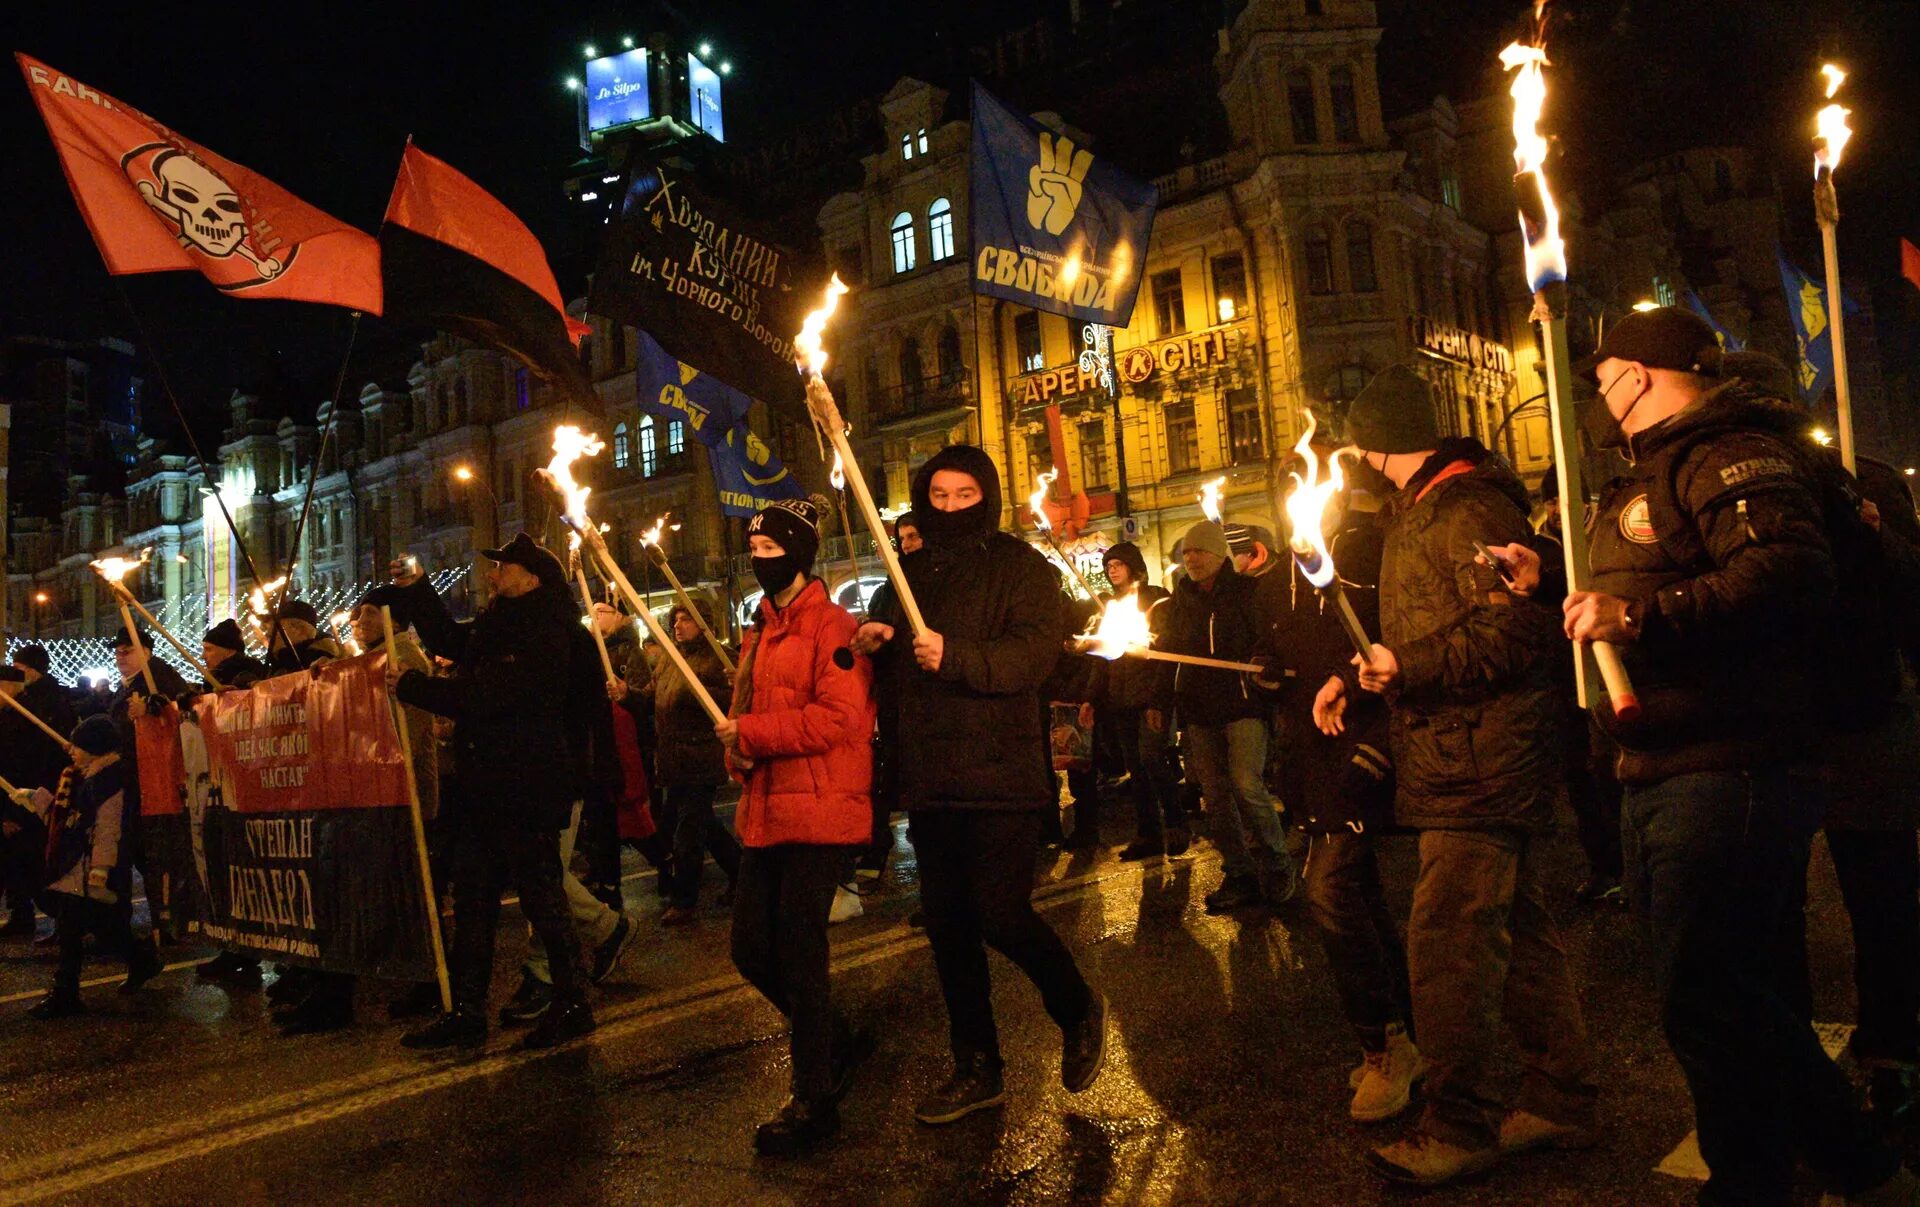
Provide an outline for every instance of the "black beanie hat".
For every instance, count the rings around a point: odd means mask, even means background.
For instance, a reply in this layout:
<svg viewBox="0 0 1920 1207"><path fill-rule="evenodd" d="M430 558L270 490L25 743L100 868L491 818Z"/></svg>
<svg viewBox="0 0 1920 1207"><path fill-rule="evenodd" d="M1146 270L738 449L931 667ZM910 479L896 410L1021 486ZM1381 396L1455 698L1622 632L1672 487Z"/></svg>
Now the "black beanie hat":
<svg viewBox="0 0 1920 1207"><path fill-rule="evenodd" d="M1792 370L1779 358L1761 351L1726 352L1723 359L1723 375L1741 379L1772 397L1796 404L1804 404L1804 394Z"/></svg>
<svg viewBox="0 0 1920 1207"><path fill-rule="evenodd" d="M1427 380L1406 364L1393 364L1374 376L1351 402L1346 421L1348 442L1369 453L1402 454L1435 450L1440 441L1432 389Z"/></svg>
<svg viewBox="0 0 1920 1207"><path fill-rule="evenodd" d="M245 644L241 629L233 618L227 618L206 632L203 642L216 647L238 652L244 650Z"/></svg>
<svg viewBox="0 0 1920 1207"><path fill-rule="evenodd" d="M1136 581L1143 583L1147 581L1147 566L1144 556L1136 545L1131 542L1121 542L1108 547L1103 558L1103 565L1110 562L1119 561L1128 567Z"/></svg>
<svg viewBox="0 0 1920 1207"><path fill-rule="evenodd" d="M120 744L119 734L110 718L104 714L95 714L81 721L73 730L70 739L73 745L91 755L105 755L118 749Z"/></svg>
<svg viewBox="0 0 1920 1207"><path fill-rule="evenodd" d="M781 499L770 503L753 516L747 528L748 535L762 535L778 543L788 555L798 559L802 570L811 573L820 544L819 509L810 499Z"/></svg>
<svg viewBox="0 0 1920 1207"><path fill-rule="evenodd" d="M36 643L29 643L15 646L12 652L11 663L34 670L43 675L50 673L51 665L49 653L44 646Z"/></svg>
<svg viewBox="0 0 1920 1207"><path fill-rule="evenodd" d="M283 621L302 621L318 628L320 624L319 615L311 603L298 599L289 599L281 602L278 608L279 617Z"/></svg>
<svg viewBox="0 0 1920 1207"><path fill-rule="evenodd" d="M134 640L124 625L118 627L111 641L111 647L115 649L130 648L134 645ZM138 634L140 646L148 651L152 651L152 642L149 634L142 632Z"/></svg>

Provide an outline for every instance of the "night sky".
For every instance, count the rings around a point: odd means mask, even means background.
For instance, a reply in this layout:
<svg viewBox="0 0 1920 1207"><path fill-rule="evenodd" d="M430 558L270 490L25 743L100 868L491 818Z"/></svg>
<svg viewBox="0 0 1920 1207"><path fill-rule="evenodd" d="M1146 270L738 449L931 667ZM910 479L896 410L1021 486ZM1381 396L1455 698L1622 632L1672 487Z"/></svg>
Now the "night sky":
<svg viewBox="0 0 1920 1207"><path fill-rule="evenodd" d="M549 243L565 291L579 290L590 251L575 235L559 183L576 155L573 98L561 87L590 41L605 51L659 27L710 40L735 65L725 95L730 142L741 143L879 92L910 71L954 89L964 84L954 54L1008 14L1042 11L1039 3L913 5L896 0L835 0L827 4L717 0L679 13L670 5L595 6L600 16L559 17L530 4L272 6L199 21L179 6L14 5L0 19L5 43L124 100L362 229L375 230L407 135L496 194ZM1567 176L1597 201L1617 169L1687 144L1752 145L1779 173L1802 258L1812 267L1809 132L1818 61L1827 54L1847 62L1855 139L1842 170L1843 254L1850 279L1897 275L1897 235L1920 239L1920 130L1919 5L1899 0L1585 0L1563 3L1554 38L1556 106L1548 115L1568 146ZM129 299L190 411L218 404L235 384L275 384L290 397L317 400L331 387L347 326L344 312L316 306L223 299L189 273L121 279L125 300L96 255L16 71L0 93L0 145L6 149L9 221L0 237L0 333L139 336L126 306ZM1519 26L1520 5L1473 0L1384 0L1382 71L1390 117L1444 92L1458 97L1498 84L1492 59ZM349 382L405 371L411 334L365 324ZM150 394L150 427L165 435L165 403ZM1067 115L1098 132L1098 115Z"/></svg>

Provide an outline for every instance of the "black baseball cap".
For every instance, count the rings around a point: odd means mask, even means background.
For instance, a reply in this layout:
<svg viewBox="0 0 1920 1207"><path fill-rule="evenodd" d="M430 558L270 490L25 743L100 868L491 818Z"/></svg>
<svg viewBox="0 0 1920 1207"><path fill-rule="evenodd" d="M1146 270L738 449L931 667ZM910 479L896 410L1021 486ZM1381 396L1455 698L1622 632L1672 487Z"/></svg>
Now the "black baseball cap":
<svg viewBox="0 0 1920 1207"><path fill-rule="evenodd" d="M566 580L564 567L556 555L537 542L523 530L502 548L480 550L482 556L499 563L518 565L532 573L545 585L564 585Z"/></svg>
<svg viewBox="0 0 1920 1207"><path fill-rule="evenodd" d="M1648 367L1713 376L1721 374L1723 353L1714 329L1702 318L1686 308L1669 306L1634 312L1609 325L1597 350L1574 365L1575 374L1594 381L1598 365L1611 358L1640 363Z"/></svg>

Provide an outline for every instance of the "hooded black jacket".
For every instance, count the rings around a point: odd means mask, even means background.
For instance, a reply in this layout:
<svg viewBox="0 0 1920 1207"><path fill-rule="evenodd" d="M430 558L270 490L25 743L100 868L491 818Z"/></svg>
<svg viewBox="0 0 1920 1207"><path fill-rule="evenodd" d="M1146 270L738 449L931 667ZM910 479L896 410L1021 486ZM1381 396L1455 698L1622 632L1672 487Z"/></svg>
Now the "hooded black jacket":
<svg viewBox="0 0 1920 1207"><path fill-rule="evenodd" d="M1836 575L1820 503L1796 445L1806 427L1805 413L1766 397L1737 379L1711 391L1665 422L1630 437L1630 471L1609 486L1596 516L1590 556L1593 589L1626 599L1642 630L1639 640L1619 647L1644 709L1637 723L1622 727L1605 707L1596 714L1622 748L1616 769L1623 784L1647 784L1689 772L1743 769L1804 759L1812 753L1818 709L1816 636L1833 603Z"/></svg>
<svg viewBox="0 0 1920 1207"><path fill-rule="evenodd" d="M1550 787L1561 780L1549 660L1559 649L1556 618L1546 609L1514 598L1492 568L1477 564L1474 540L1494 547L1527 539L1528 492L1507 466L1474 440L1448 439L1385 508L1379 589L1380 642L1398 657L1402 679L1390 716L1392 759L1399 778L1395 812L1399 823L1419 828L1475 828L1546 824L1554 797Z"/></svg>
<svg viewBox="0 0 1920 1207"><path fill-rule="evenodd" d="M62 770L69 764L69 757L59 744L12 708L0 706L0 776L19 788L55 787ZM78 721L63 687L49 675L44 675L23 688L15 700L61 734L70 734Z"/></svg>
<svg viewBox="0 0 1920 1207"><path fill-rule="evenodd" d="M1255 600L1256 580L1239 575L1228 560L1204 589L1189 577L1180 579L1169 601L1158 610L1165 618L1153 646L1162 651L1244 662L1265 649L1267 632L1259 617ZM1182 724L1222 726L1244 719L1267 717L1269 703L1242 672L1167 662L1156 663L1158 682L1155 707L1164 713L1177 710Z"/></svg>
<svg viewBox="0 0 1920 1207"><path fill-rule="evenodd" d="M568 666L580 615L564 585L549 582L518 598L498 598L472 622L457 623L425 579L394 594L396 625L402 616L418 630L428 651L457 663L449 679L409 671L400 679L397 692L401 701L454 720L454 763L463 807L494 818L510 818L531 829L558 830L566 825L578 783L578 768L567 730Z"/></svg>
<svg viewBox="0 0 1920 1207"><path fill-rule="evenodd" d="M916 473L911 492L916 515L932 520L928 484L942 468L963 471L979 481L984 498L966 531L945 535L937 522L922 522L925 547L902 558L902 567L928 626L946 641L940 671L922 671L913 658L911 630L898 604L889 600L875 620L894 626L895 638L875 656L877 675L890 677L895 710L900 803L905 809L1039 810L1055 800L1039 691L1061 654L1064 600L1054 567L1026 542L997 530L1002 500L997 469L984 452L971 446L951 446L936 454Z"/></svg>

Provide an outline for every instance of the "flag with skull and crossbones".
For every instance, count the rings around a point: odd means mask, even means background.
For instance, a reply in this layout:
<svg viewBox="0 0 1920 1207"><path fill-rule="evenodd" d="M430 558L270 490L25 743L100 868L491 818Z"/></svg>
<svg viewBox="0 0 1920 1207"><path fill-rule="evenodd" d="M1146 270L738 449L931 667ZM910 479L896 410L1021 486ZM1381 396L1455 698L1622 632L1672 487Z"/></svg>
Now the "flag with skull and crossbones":
<svg viewBox="0 0 1920 1207"><path fill-rule="evenodd" d="M194 249L220 260L237 254L251 263L262 280L273 280L285 267L279 259L258 253L248 243L248 223L239 196L222 176L181 149L168 148L149 158L138 155L129 156L125 165L145 202L176 230L180 247Z"/></svg>

